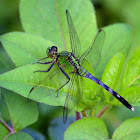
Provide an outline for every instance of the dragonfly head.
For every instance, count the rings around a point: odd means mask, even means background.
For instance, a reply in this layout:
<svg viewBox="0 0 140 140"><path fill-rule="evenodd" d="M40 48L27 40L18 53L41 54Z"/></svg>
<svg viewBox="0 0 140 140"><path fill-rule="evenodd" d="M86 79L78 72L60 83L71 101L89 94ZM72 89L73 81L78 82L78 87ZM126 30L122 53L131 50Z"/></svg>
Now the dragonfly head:
<svg viewBox="0 0 140 140"><path fill-rule="evenodd" d="M46 53L49 58L53 58L54 56L55 54L56 56L57 51L57 47L55 46L51 46L53 47L48 47L46 51Z"/></svg>

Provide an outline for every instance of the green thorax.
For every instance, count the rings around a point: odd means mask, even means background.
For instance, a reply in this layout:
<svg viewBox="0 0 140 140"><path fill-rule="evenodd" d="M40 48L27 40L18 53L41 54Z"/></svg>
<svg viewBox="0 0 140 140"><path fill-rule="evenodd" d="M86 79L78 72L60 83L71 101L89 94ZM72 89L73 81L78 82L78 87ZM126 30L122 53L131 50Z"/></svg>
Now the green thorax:
<svg viewBox="0 0 140 140"><path fill-rule="evenodd" d="M75 67L79 69L80 67L80 65L78 63L77 58L75 58L73 54L71 52L63 51L58 54L59 56L59 58L58 59L60 64L65 65L69 65Z"/></svg>
<svg viewBox="0 0 140 140"><path fill-rule="evenodd" d="M65 51L63 51L59 53L58 54L59 57L58 60L61 65L70 65L68 60L70 53Z"/></svg>

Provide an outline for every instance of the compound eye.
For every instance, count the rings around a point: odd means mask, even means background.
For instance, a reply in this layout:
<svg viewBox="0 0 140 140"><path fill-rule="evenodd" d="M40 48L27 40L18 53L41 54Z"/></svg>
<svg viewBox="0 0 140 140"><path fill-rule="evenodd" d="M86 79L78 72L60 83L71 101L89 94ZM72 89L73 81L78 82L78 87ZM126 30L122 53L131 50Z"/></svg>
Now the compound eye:
<svg viewBox="0 0 140 140"><path fill-rule="evenodd" d="M54 49L54 50L56 53L58 49L57 48L56 46Z"/></svg>

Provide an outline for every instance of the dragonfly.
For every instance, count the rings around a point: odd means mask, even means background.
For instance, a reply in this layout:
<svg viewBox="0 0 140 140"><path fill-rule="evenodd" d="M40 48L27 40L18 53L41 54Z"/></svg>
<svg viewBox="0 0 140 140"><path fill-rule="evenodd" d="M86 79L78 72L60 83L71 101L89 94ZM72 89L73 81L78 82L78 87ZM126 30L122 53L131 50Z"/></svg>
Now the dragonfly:
<svg viewBox="0 0 140 140"><path fill-rule="evenodd" d="M63 122L66 123L68 114L69 112L69 106L72 93L74 89L73 88L75 84L77 86L76 95L77 99L76 102L79 103L83 95L83 86L84 88L83 78L87 78L95 82L106 90L116 98L125 106L133 111L134 111L134 109L128 101L127 101L112 89L101 81L95 77L85 69L82 65L86 61L90 60L91 55L95 57L95 59L91 61L90 62L93 69L95 68L100 61L101 57L101 51L104 43L105 37L105 31L101 28L97 33L95 38L92 42L89 48L81 55L80 56L81 45L80 41L75 29L71 16L68 10L66 10L66 15L68 26L70 39L71 47L71 52L65 51L58 52L58 47L54 46L47 48L46 52L48 56L42 59L35 63L47 65L50 64L49 68L46 71L38 70L34 72L46 72L46 73L50 72L52 68L53 68L55 64L59 70L59 74L60 72L65 78L66 79L64 83L58 88L57 93L57 97L59 94L59 90L66 86L69 82L69 87L67 95L65 101L63 112ZM48 79L52 79L54 75L58 75L57 71L52 77L44 79L36 85L30 90L29 94L31 94L42 81L46 80L46 82L50 82L49 81ZM43 60L48 58L52 61L42 62L41 61ZM68 73L67 73L64 69L69 69L72 71ZM72 75L71 77L68 75Z"/></svg>

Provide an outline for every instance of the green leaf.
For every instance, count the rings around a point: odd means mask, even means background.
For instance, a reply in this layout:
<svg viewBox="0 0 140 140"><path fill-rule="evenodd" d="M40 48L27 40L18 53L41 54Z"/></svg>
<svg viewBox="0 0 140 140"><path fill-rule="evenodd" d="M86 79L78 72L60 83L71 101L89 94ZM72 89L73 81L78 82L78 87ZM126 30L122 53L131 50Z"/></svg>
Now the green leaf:
<svg viewBox="0 0 140 140"><path fill-rule="evenodd" d="M79 0L75 2L75 0L60 0L62 1L57 0L53 1L47 0L38 1L34 0L27 1L29 0L21 0L20 5L20 12L22 24L25 31L31 33L43 36L44 38L49 40L55 43L56 45L64 50L70 50L69 34L68 25L66 18L66 9L68 9L70 13L76 29L77 33L78 34L81 41L82 48L82 52L90 45L97 31L97 27L96 23L95 12L92 4L90 0Z"/></svg>
<svg viewBox="0 0 140 140"><path fill-rule="evenodd" d="M39 36L30 34L29 33L13 32L14 33L10 33L0 36L0 39L5 49L17 67L20 66L31 63L36 62L40 59L46 57L46 49L49 47L53 46L54 44L47 40ZM3 60L2 58L1 61Z"/></svg>
<svg viewBox="0 0 140 140"><path fill-rule="evenodd" d="M129 119L123 122L115 131L113 135L112 139L117 139L126 140L130 140L140 138L140 132L139 134L140 130L140 117L136 117L138 118Z"/></svg>
<svg viewBox="0 0 140 140"><path fill-rule="evenodd" d="M121 91L121 95L125 97L129 100L132 105L139 106L140 106L140 56L139 58L140 51L140 47L138 48L137 48L133 54L133 55L129 61L125 70L124 74L122 78Z"/></svg>
<svg viewBox="0 0 140 140"><path fill-rule="evenodd" d="M5 101L6 106L8 111L10 120L14 127L14 129L17 133L18 132L25 127L35 122L38 118L38 112L36 104L32 102L32 103L27 101L27 99L23 98L23 97L11 92L12 91L7 91L2 94L2 100ZM0 110L2 117L5 118L4 113L2 112L4 112L1 108L3 108L3 106L0 108Z"/></svg>
<svg viewBox="0 0 140 140"><path fill-rule="evenodd" d="M133 55L129 61L126 68L125 72L122 79L122 90L130 87L140 86L140 81L138 83L138 80L140 80L140 51L140 47L138 48L137 48L133 54ZM140 91L139 93L136 93L140 95Z"/></svg>
<svg viewBox="0 0 140 140"><path fill-rule="evenodd" d="M0 139L3 140L9 133L7 129L1 124L0 125Z"/></svg>
<svg viewBox="0 0 140 140"><path fill-rule="evenodd" d="M130 26L129 26L126 24L113 24L115 25L111 25L104 28L106 35L105 39L104 46L101 53L101 60L99 64L96 69L95 74L97 76L101 77L102 73L103 73L105 68L107 64L113 56L121 51L125 51L126 55L127 56L129 52L131 45L131 30Z"/></svg>
<svg viewBox="0 0 140 140"><path fill-rule="evenodd" d="M8 136L9 137L5 140L33 140L33 138L29 135L26 133L22 133L24 132L20 133L14 133Z"/></svg>
<svg viewBox="0 0 140 140"><path fill-rule="evenodd" d="M97 118L89 117L91 118L85 118L77 121L71 125L69 127L65 132L64 136L64 140L80 139L84 139L93 140L102 139L104 140L108 138L108 134L107 129L104 123L101 119Z"/></svg>
<svg viewBox="0 0 140 140"><path fill-rule="evenodd" d="M124 89L126 88L122 85L126 83L124 82L121 83L122 75L123 73L123 80L124 78L128 79L125 81L128 83L132 83L136 77L138 77L139 72L137 72L139 66L137 65L134 66L129 65L130 64L131 64L131 59L128 63L129 67L131 67L128 73L127 69L129 69L126 66L125 73L124 71L125 53L123 52L121 53L119 53L114 56L107 65L102 77L102 81L112 89L117 92L118 92L118 94L125 98L127 101L133 105L138 106L140 105L140 87L138 86L139 84L137 83L137 86L134 85L126 89ZM104 95L106 102L107 103L113 105L122 105L115 97L112 101L113 96L107 91L104 88L103 90ZM129 74L130 72L132 76L132 71L134 72L133 77L134 75L134 78L129 78ZM135 75L135 70L132 69L136 69L136 73ZM120 90L120 86L121 84L121 88ZM135 53L134 54L135 56Z"/></svg>
<svg viewBox="0 0 140 140"><path fill-rule="evenodd" d="M107 65L102 77L102 82L109 86L111 89L116 90L120 81L122 70L124 65L125 57L125 53L123 52L121 52L117 54L109 61L108 65ZM104 95L106 101L109 102L111 100L112 96L109 92L102 88Z"/></svg>

